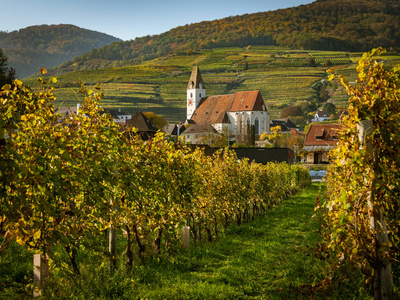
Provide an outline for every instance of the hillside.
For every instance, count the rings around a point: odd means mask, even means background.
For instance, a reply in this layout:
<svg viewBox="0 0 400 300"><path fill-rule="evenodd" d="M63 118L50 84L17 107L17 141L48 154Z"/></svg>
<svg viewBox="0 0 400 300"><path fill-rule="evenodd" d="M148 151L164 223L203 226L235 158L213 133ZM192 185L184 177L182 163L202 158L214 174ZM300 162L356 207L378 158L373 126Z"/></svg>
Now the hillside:
<svg viewBox="0 0 400 300"><path fill-rule="evenodd" d="M328 83L325 79L327 75L326 70L330 67L334 67L348 78L353 79L356 64L364 53L323 51L298 51L272 46L253 46L242 48L219 48L211 50L203 50L189 55L183 53L166 56L132 66L94 70L85 70L73 72L57 76L58 81L55 92L57 97L56 106L76 105L82 99L77 92L79 88L78 80L82 80L90 90L95 84L99 83L105 94L101 104L105 108L114 108L135 113L139 110L144 111L152 111L167 118L170 123L185 121L186 115L186 89L193 65L199 65L206 87L206 95L214 95L225 94L248 90L260 90L272 118L279 118L281 110L289 105L295 104L302 106L305 117L309 111L316 110L315 106L307 107L311 102L321 107L326 100L335 104L337 109L343 108L348 98L344 92L333 83ZM400 57L389 52L383 59L389 64L400 63ZM36 80L31 78L24 83L36 86Z"/></svg>
<svg viewBox="0 0 400 300"><path fill-rule="evenodd" d="M174 53L192 53L204 49L210 49L222 47L242 47L250 45L273 45L293 49L348 51L366 51L379 46L396 51L400 50L400 3L396 0L319 0L307 5L273 11L230 17L222 19L181 26L159 35L142 37L131 41L126 41L95 49L64 64L54 70L52 74L59 74L71 71L130 65Z"/></svg>
<svg viewBox="0 0 400 300"><path fill-rule="evenodd" d="M25 77L37 72L40 67L51 68L93 49L101 47L121 40L106 34L94 31L83 29L73 25L42 25L24 28L18 31L8 32L0 32L0 47L8 58L8 64L16 70L19 78Z"/></svg>

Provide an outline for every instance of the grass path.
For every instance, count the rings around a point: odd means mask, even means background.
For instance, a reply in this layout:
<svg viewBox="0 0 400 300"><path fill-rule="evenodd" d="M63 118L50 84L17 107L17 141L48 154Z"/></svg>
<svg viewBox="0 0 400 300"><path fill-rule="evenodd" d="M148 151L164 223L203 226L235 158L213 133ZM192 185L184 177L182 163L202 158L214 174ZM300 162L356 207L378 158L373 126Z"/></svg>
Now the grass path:
<svg viewBox="0 0 400 300"><path fill-rule="evenodd" d="M141 272L139 276L142 283L139 293L141 297L152 299L297 299L301 298L308 299L314 296L311 287L320 283L325 276L323 263L312 256L307 250L307 246L312 244L320 238L315 231L318 227L317 221L313 218L315 197L319 189L319 183L314 183L311 187L290 198L258 219L248 224L238 227L231 228L221 240L215 243L193 249L178 257L172 262L162 262L147 267L147 275Z"/></svg>

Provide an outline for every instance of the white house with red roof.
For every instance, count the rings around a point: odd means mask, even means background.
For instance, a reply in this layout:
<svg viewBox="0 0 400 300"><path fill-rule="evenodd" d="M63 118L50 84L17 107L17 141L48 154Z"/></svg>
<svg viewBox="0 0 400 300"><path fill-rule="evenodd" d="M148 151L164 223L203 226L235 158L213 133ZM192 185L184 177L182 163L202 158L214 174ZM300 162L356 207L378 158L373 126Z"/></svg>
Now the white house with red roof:
<svg viewBox="0 0 400 300"><path fill-rule="evenodd" d="M321 121L329 120L330 118L328 113L324 111L318 110L315 114L313 119L310 121L315 122L323 122Z"/></svg>
<svg viewBox="0 0 400 300"><path fill-rule="evenodd" d="M329 163L329 152L335 148L338 141L337 132L342 126L341 124L311 124L306 134L303 151L306 155L306 162L310 164L324 164Z"/></svg>
<svg viewBox="0 0 400 300"><path fill-rule="evenodd" d="M223 132L225 127L231 140L235 140L237 136L245 134L254 126L254 130L255 136L259 136L262 132L269 132L270 124L270 118L263 99L259 90L251 91L242 91L231 94L211 96L206 96L205 86L198 66L195 66L192 71L187 88L187 122L190 124L203 124L212 125L214 129L219 132Z"/></svg>

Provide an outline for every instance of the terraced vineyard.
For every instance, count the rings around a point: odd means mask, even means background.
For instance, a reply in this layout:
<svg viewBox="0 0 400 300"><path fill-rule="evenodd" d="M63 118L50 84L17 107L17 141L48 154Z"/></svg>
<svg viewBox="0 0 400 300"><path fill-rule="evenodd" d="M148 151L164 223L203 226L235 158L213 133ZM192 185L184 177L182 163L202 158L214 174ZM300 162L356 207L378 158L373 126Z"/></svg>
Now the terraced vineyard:
<svg viewBox="0 0 400 300"><path fill-rule="evenodd" d="M58 76L58 82L55 93L57 97L56 106L76 105L79 100L77 80L81 80L91 87L99 82L105 94L102 105L106 108L118 108L133 113L139 111L152 111L165 117L172 123L185 120L186 110L186 87L193 65L199 65L206 87L207 95L223 94L246 90L260 90L266 103L272 118L278 118L283 104L290 104L300 100L306 100L312 98L315 92L312 88L314 83L324 79L327 75L326 70L333 66L350 78L354 78L355 65L361 57L363 53L355 53L324 51L294 51L271 46L265 47L260 46L243 48L220 48L212 50L207 50L189 55L184 54L166 56L134 66L74 72ZM347 100L347 95L334 84L330 89L331 100L338 107L345 107ZM381 59L391 62L399 62L400 56L388 55ZM34 79L30 78L24 81L29 84L34 85ZM316 66L310 66L310 59L314 59Z"/></svg>

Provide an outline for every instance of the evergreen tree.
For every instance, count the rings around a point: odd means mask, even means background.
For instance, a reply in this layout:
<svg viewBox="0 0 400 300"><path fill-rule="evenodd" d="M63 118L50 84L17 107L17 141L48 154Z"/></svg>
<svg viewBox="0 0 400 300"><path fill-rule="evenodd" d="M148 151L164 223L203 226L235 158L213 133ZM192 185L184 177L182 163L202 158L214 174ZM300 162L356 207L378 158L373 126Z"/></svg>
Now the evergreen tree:
<svg viewBox="0 0 400 300"><path fill-rule="evenodd" d="M1 87L5 84L11 84L14 79L16 79L16 72L14 68L8 68L8 62L7 64L8 59L4 54L1 48L0 49L0 87Z"/></svg>

